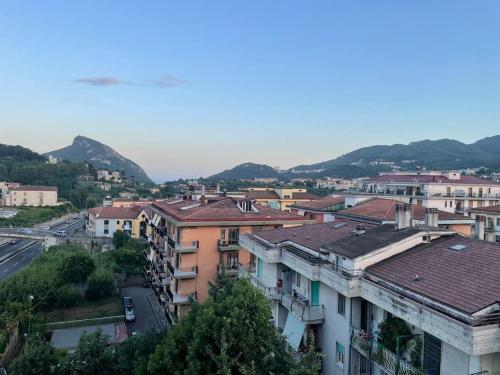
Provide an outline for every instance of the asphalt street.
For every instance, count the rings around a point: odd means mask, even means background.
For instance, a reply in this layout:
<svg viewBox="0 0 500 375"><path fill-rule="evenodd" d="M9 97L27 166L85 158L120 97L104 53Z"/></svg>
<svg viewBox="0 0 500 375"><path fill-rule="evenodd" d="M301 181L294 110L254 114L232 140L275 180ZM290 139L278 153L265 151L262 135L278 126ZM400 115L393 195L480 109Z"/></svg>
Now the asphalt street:
<svg viewBox="0 0 500 375"><path fill-rule="evenodd" d="M0 247L0 256L3 260L0 261L0 281L3 281L30 263L30 262L41 254L43 250L43 245L39 242L27 240L18 240L15 245L9 243Z"/></svg>
<svg viewBox="0 0 500 375"><path fill-rule="evenodd" d="M122 289L122 296L126 295L132 298L134 306L134 312L137 319L133 322L127 322L127 330L129 334L136 332L143 332L149 330L162 330L166 328L166 320L165 315L154 294L151 289L139 286L137 287L127 287Z"/></svg>

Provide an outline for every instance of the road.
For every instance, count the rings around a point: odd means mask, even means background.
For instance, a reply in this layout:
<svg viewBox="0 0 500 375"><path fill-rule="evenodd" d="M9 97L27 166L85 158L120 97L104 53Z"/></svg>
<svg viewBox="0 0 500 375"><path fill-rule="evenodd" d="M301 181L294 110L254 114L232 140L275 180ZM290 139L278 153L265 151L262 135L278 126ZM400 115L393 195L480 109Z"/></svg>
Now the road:
<svg viewBox="0 0 500 375"><path fill-rule="evenodd" d="M150 288L145 288L140 286L138 287L127 287L122 289L122 296L125 295L132 297L134 307L134 311L136 318L135 322L127 323L127 330L129 334L136 332L143 332L149 330L162 330L166 328L166 320L165 315L156 298L153 292Z"/></svg>
<svg viewBox="0 0 500 375"><path fill-rule="evenodd" d="M0 247L0 259L4 259L0 261L0 282L6 279L30 263L30 262L41 254L43 250L43 246L40 242L27 240L18 240L15 245L9 243Z"/></svg>

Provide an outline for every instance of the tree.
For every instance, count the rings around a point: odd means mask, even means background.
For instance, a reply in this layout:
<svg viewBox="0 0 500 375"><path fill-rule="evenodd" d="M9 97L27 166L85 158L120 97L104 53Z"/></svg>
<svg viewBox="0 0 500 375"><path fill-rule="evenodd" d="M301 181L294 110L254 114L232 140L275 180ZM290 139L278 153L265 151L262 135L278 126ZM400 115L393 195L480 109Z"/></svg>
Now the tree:
<svg viewBox="0 0 500 375"><path fill-rule="evenodd" d="M87 282L87 288L85 292L85 297L92 300L112 295L114 291L115 285L115 279L113 273L109 270L103 269L99 269L90 275Z"/></svg>
<svg viewBox="0 0 500 375"><path fill-rule="evenodd" d="M121 230L117 230L113 235L113 241L112 239L113 245L116 249L121 249L126 244L130 237L130 236L126 234L122 231Z"/></svg>
<svg viewBox="0 0 500 375"><path fill-rule="evenodd" d="M92 334L83 334L75 351L74 354L68 356L63 366L63 372L67 374L83 374L106 375L112 375L116 373L114 370L115 364L114 355L112 349L108 347L108 336L102 334L100 330Z"/></svg>
<svg viewBox="0 0 500 375"><path fill-rule="evenodd" d="M57 301L58 306L64 309L65 308L70 307L74 305L79 301L83 299L83 294L81 290L75 287L67 285L60 286L55 292L55 297Z"/></svg>
<svg viewBox="0 0 500 375"><path fill-rule="evenodd" d="M399 318L395 317L387 317L379 326L380 331L378 337L378 341L384 346L394 353L396 353L397 345L397 337L400 336L399 345L399 352L401 353L405 352L408 343L410 339L408 336L412 333L405 321Z"/></svg>
<svg viewBox="0 0 500 375"><path fill-rule="evenodd" d="M170 373L174 374L195 373L216 374L251 373L264 374L272 373L279 374L289 374L292 367L292 361L282 337L269 322L272 317L268 299L246 279L231 281L232 287L214 287L208 299L204 304L193 304L192 311L175 326L166 336L150 358L148 371L160 374Z"/></svg>
<svg viewBox="0 0 500 375"><path fill-rule="evenodd" d="M140 375L147 374L147 367L149 355L155 351L156 347L161 341L162 334L152 331L147 331L147 332L131 337L117 347L115 351L115 358L116 364L114 373L126 375Z"/></svg>
<svg viewBox="0 0 500 375"><path fill-rule="evenodd" d="M85 283L89 275L95 270L96 266L94 261L90 255L82 251L77 251L62 259L58 267L58 273L62 274L61 281L64 283Z"/></svg>
<svg viewBox="0 0 500 375"><path fill-rule="evenodd" d="M54 348L48 343L37 339L33 339L27 343L19 356L14 360L9 368L9 374L16 375L43 375L52 373L52 369L56 367L58 363L58 358Z"/></svg>

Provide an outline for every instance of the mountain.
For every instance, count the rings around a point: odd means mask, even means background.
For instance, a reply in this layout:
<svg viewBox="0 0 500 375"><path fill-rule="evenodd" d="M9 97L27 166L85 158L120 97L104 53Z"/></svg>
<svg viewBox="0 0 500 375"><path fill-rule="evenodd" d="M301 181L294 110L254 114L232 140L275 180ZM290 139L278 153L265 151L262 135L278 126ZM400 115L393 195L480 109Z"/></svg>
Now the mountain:
<svg viewBox="0 0 500 375"><path fill-rule="evenodd" d="M127 177L134 176L137 181L147 183L153 183L144 170L137 164L131 160L124 157L110 147L95 140L82 136L78 136L74 138L72 145L50 152L45 153L46 156L51 155L58 158L76 162L81 162L86 161L91 163L96 169L103 168L113 170L119 170L124 172Z"/></svg>
<svg viewBox="0 0 500 375"><path fill-rule="evenodd" d="M301 165L279 172L266 165L257 165L249 162L210 177L217 178L239 178L280 177L284 178L297 177L310 177L335 176L349 178L374 175L382 171L390 171L391 167L377 162L393 162L407 170L413 169L417 166L425 167L430 170L435 169L454 169L488 167L496 169L500 168L500 135L485 138L471 144L466 144L452 139L428 140L413 142L408 144L378 145L361 148L334 159L309 165Z"/></svg>
<svg viewBox="0 0 500 375"><path fill-rule="evenodd" d="M211 176L211 178L220 179L251 179L259 177L262 178L272 178L277 176L278 171L271 167L266 165L251 163L243 163L229 170L226 170L215 175Z"/></svg>

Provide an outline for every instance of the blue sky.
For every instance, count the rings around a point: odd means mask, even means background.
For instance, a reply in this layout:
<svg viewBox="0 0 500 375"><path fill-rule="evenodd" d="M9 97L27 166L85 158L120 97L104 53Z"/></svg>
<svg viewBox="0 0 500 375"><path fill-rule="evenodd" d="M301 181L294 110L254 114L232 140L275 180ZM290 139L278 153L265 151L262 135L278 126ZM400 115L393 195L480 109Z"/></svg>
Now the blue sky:
<svg viewBox="0 0 500 375"><path fill-rule="evenodd" d="M298 164L324 161L359 147L375 144L405 143L422 139L455 138L465 142L500 133L500 1L399 1L235 1L10 1L0 0L0 142L24 145L40 152L68 145L76 134L82 134L104 142L139 163L156 179L203 176L249 161L287 168Z"/></svg>

